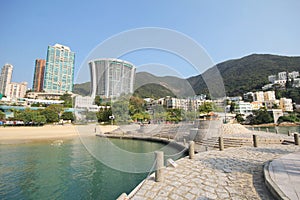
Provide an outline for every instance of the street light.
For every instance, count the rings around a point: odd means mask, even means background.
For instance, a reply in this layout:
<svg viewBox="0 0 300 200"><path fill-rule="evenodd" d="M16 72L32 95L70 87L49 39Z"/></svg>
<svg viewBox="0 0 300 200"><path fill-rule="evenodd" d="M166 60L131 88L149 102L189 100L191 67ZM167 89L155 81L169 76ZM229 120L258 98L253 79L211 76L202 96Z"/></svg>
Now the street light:
<svg viewBox="0 0 300 200"><path fill-rule="evenodd" d="M110 121L111 119L111 125L113 125L113 120L116 118L114 117L116 116L113 115L109 116Z"/></svg>

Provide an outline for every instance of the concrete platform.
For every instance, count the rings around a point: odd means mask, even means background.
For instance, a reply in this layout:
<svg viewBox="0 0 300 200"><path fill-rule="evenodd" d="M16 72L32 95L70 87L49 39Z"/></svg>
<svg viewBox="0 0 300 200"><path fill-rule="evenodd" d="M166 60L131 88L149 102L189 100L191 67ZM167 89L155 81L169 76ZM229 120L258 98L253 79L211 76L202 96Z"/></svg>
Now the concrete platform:
<svg viewBox="0 0 300 200"><path fill-rule="evenodd" d="M265 165L264 169L265 181L268 188L274 196L280 199L300 200L300 151L298 151L293 153L285 155L272 161Z"/></svg>

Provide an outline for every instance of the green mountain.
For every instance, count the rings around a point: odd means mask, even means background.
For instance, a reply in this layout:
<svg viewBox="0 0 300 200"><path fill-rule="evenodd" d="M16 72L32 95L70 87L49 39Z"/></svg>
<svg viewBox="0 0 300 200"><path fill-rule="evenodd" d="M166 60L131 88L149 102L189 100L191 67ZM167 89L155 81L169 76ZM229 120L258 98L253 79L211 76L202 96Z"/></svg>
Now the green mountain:
<svg viewBox="0 0 300 200"><path fill-rule="evenodd" d="M146 84L140 87L135 90L133 96L137 96L141 98L149 98L157 99L168 96L175 97L177 96L169 89L159 84L153 83L148 83L150 84Z"/></svg>
<svg viewBox="0 0 300 200"><path fill-rule="evenodd" d="M172 76L168 76L160 77L154 75L147 72L139 72L137 73L136 74L135 83L134 90L135 90L144 85L149 85L147 84L154 83L160 85L171 91L175 96L179 97L192 96L194 95L194 91L193 89L187 80ZM159 92L161 91L157 91L155 92Z"/></svg>
<svg viewBox="0 0 300 200"><path fill-rule="evenodd" d="M84 96L86 96L90 94L90 82L86 82L84 83L74 84L73 91L73 93L78 94Z"/></svg>
<svg viewBox="0 0 300 200"><path fill-rule="evenodd" d="M209 94L206 83L209 83L211 93L214 97L223 96L226 90L226 96L237 96L249 91L261 90L262 86L268 83L268 76L279 72L286 71L290 72L295 71L300 71L300 57L293 57L273 55L263 54L253 54L242 58L230 60L220 63L204 72L203 74L185 79L171 76L159 77L146 72L137 72L135 80L135 91L137 90L138 95L145 97L150 96L161 97L165 91L166 95L181 97L192 96L195 94ZM74 93L85 95L88 95L90 90L90 83L86 81L86 83L74 85ZM295 95L300 97L300 90L298 90L298 94ZM225 90L221 86L224 82ZM294 93L296 91L290 91Z"/></svg>
<svg viewBox="0 0 300 200"><path fill-rule="evenodd" d="M168 96L178 96L176 97L190 96L194 95L193 90L188 81L184 79L179 79L181 78L171 76L159 77L153 75L147 72L137 72L135 78L134 91L135 95L142 97L159 97L157 98ZM90 82L83 83L74 85L74 93L79 94L84 96L89 95L90 91Z"/></svg>
<svg viewBox="0 0 300 200"><path fill-rule="evenodd" d="M262 86L268 83L268 76L274 74L278 74L278 72L286 71L290 72L295 71L300 71L300 57L293 57L273 55L263 54L253 54L239 59L229 60L216 65L223 80L227 96L232 96L241 95L246 92L251 91L257 90L261 90ZM197 94L209 92L203 79L203 76L209 77L212 73L211 74L211 68L205 72L201 75L191 77L187 79Z"/></svg>

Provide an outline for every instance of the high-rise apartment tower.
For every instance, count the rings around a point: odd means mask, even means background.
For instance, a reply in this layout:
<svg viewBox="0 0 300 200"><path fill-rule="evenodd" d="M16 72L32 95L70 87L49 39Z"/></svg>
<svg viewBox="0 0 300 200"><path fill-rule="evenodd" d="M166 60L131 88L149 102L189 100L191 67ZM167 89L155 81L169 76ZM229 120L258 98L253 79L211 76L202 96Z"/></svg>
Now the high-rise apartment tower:
<svg viewBox="0 0 300 200"><path fill-rule="evenodd" d="M129 62L117 59L107 58L109 59L100 59L90 60L89 64L91 76L91 96L94 97L97 95L107 97L105 98L113 97L117 97L122 94L126 94L133 93L133 88L135 76L136 69L133 64L129 63Z"/></svg>
<svg viewBox="0 0 300 200"><path fill-rule="evenodd" d="M8 84L12 83L11 82L12 77L13 67L11 64L5 64L2 68L0 78L0 93L4 95L7 95L7 90Z"/></svg>
<svg viewBox="0 0 300 200"><path fill-rule="evenodd" d="M44 79L44 83L43 88L45 92L58 93L72 92L73 88L74 76L74 69L75 53L71 51L69 47L61 45L62 44L56 44L53 46L48 46L46 65Z"/></svg>
<svg viewBox="0 0 300 200"><path fill-rule="evenodd" d="M35 68L33 82L33 87L32 87L34 92L42 92L43 88L44 80L44 76L45 70L46 60L42 59L36 59L35 64Z"/></svg>

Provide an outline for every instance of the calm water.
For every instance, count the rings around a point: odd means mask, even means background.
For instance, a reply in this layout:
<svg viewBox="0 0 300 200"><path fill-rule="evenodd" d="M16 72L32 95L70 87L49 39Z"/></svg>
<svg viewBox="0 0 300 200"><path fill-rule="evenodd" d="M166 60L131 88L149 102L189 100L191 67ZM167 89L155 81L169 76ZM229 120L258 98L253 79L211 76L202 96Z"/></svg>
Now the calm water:
<svg viewBox="0 0 300 200"><path fill-rule="evenodd" d="M148 155L154 155L153 151L161 149L168 155L178 154L178 150L159 143L133 140L124 140L116 139L108 140L96 137L85 138L84 144L78 139L66 141L61 145L51 145L51 142L31 143L27 144L9 145L0 145L0 199L115 199L123 192L128 193L144 179L148 174L148 172L138 173L125 172L127 168L123 171L116 170L117 167L122 168L118 161L124 161L124 156L118 156L119 152L114 152L113 148L125 149L127 153L132 154L139 152L152 152ZM144 166L144 168L151 169L154 160L154 156L145 160L135 160L129 156L126 161L137 171L141 170L138 166ZM101 157L106 154L109 161ZM98 159L95 159L89 152L93 153ZM183 155L177 155L172 159L176 159ZM114 169L105 165L111 164ZM99 159L105 161L100 163Z"/></svg>
<svg viewBox="0 0 300 200"><path fill-rule="evenodd" d="M291 133L295 132L300 133L300 126L281 126L277 127L260 127L261 132L262 131L266 131L267 129L268 128L270 132L274 132L275 133L277 128L279 134L283 134L287 135L289 130L291 131ZM257 127L255 127L254 130L259 130L259 128ZM247 128L251 130L253 129L251 128Z"/></svg>

